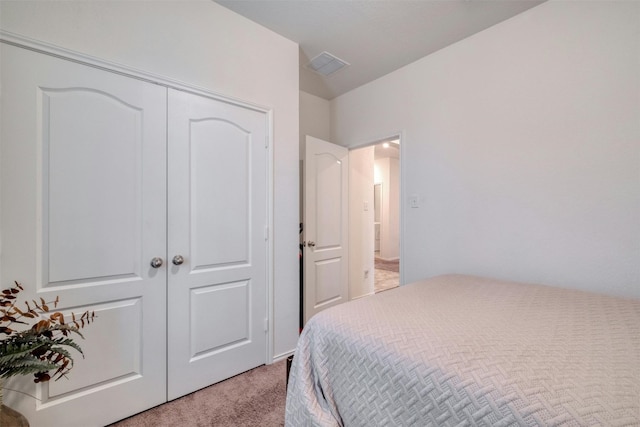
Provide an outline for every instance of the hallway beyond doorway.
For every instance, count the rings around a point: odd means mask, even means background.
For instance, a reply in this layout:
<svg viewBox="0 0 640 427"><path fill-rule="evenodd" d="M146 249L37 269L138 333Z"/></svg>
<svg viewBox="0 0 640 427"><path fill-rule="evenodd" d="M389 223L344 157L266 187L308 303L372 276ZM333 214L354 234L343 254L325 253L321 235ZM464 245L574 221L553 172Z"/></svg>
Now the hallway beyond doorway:
<svg viewBox="0 0 640 427"><path fill-rule="evenodd" d="M390 261L384 260L378 257L378 252L376 252L375 260L374 281L374 292L376 293L391 289L399 286L399 260Z"/></svg>

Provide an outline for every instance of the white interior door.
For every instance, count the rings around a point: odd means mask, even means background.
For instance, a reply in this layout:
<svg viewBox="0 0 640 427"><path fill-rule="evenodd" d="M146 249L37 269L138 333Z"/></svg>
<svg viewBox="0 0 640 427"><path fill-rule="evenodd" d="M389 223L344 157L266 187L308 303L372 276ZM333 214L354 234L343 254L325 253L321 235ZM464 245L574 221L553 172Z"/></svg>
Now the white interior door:
<svg viewBox="0 0 640 427"><path fill-rule="evenodd" d="M32 376L17 378L8 385L36 396L38 400L5 389L5 402L26 415L33 426L59 425L80 426L105 425L161 403L166 400L166 267L152 268L149 261L155 257L166 258L166 88L24 49L1 44L2 125L1 136L1 226L2 240L1 285L7 288L15 279L24 285L26 297L51 301L60 296L62 312L95 310L98 319L83 331L86 340L78 339L86 358L70 350L76 362L68 378L35 385Z"/></svg>
<svg viewBox="0 0 640 427"><path fill-rule="evenodd" d="M267 244L266 240L267 212L267 117L265 113L201 96L169 89L169 257L176 262L170 265L168 289L168 359L169 399L173 399L265 363L266 359L266 334Z"/></svg>
<svg viewBox="0 0 640 427"><path fill-rule="evenodd" d="M304 322L321 310L348 301L348 149L307 135L306 140L304 209L304 233L305 239L304 256Z"/></svg>

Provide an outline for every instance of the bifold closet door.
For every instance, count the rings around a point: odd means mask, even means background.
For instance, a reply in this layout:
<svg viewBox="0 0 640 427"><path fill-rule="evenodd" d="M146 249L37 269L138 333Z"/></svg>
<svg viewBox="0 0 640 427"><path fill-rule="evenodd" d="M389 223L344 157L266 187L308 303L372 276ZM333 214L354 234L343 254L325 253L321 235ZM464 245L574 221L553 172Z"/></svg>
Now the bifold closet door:
<svg viewBox="0 0 640 427"><path fill-rule="evenodd" d="M58 309L65 313L94 310L98 319L82 331L85 339L76 338L85 353L85 358L71 350L75 364L67 378L35 385L31 376L13 379L6 387L22 389L39 400L5 390L5 402L25 414L33 426L59 425L90 426L105 425L164 402L166 398L166 264L154 269L150 264L153 258L165 259L166 243L166 88L2 43L0 48L2 89L1 184L2 287L9 287L15 279L23 284L26 298L50 301L60 297Z"/></svg>
<svg viewBox="0 0 640 427"><path fill-rule="evenodd" d="M173 399L265 363L266 359L267 217L267 162L268 122L266 113L190 93L168 89L168 154L169 160L168 185L168 255L170 263L168 277L168 399Z"/></svg>

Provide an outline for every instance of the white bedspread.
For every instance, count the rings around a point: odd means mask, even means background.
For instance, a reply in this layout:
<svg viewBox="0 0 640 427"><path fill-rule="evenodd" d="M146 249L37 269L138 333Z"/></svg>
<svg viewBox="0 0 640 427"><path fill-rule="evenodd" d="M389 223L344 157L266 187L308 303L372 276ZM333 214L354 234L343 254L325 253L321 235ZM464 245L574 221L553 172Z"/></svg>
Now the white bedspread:
<svg viewBox="0 0 640 427"><path fill-rule="evenodd" d="M300 338L292 367L287 398L286 427L316 426L584 426L589 425L640 426L640 301L541 286L510 283L467 276L441 276L331 308L313 317L306 325Z"/></svg>

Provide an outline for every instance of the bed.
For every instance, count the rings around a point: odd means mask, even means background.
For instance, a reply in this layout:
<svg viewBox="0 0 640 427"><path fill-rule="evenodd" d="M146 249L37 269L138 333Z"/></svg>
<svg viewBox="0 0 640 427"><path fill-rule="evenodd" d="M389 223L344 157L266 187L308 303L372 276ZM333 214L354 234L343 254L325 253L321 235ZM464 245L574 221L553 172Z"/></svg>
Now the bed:
<svg viewBox="0 0 640 427"><path fill-rule="evenodd" d="M589 425L640 426L640 300L618 298L539 285L514 283L461 275L446 275L418 282L331 308L316 315L307 323L300 337L291 369L287 395L285 425L291 427L324 426L585 426Z"/></svg>

